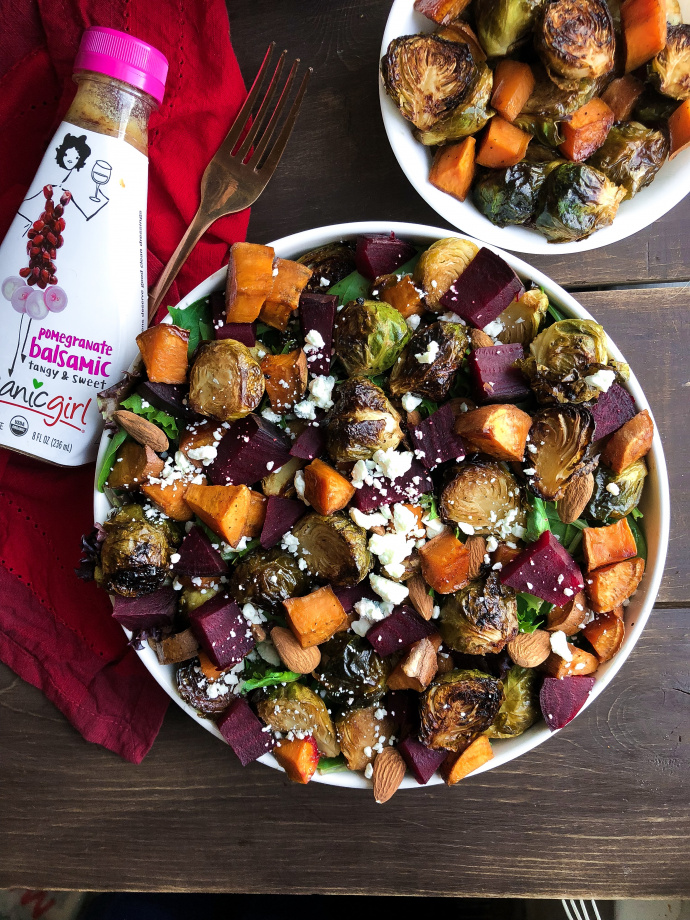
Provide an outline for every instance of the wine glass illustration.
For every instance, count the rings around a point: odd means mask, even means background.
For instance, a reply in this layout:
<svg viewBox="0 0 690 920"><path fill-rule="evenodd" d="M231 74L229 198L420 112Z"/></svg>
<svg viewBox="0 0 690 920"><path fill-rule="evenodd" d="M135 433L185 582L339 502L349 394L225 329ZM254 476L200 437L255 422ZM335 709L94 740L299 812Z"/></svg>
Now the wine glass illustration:
<svg viewBox="0 0 690 920"><path fill-rule="evenodd" d="M96 190L94 195L89 197L92 202L101 202L102 200L99 194L101 186L107 184L111 177L111 173L112 169L110 164L106 161L102 160L97 160L92 168L91 177L96 184Z"/></svg>

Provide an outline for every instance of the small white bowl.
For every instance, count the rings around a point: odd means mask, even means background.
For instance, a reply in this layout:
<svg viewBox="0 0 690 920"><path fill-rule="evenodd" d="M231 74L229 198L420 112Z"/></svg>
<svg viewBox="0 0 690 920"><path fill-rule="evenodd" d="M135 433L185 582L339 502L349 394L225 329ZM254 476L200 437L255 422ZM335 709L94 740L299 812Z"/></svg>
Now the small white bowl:
<svg viewBox="0 0 690 920"><path fill-rule="evenodd" d="M464 203L435 188L428 179L432 156L428 149L414 139L411 124L403 118L397 107L386 93L379 73L379 94L384 127L397 161L414 188L433 209L452 225L470 235L490 244L519 252L558 255L564 253L582 252L615 243L649 226L681 201L690 191L690 148L678 154L674 160L665 162L651 185L640 192L632 199L621 204L613 223L580 242L550 243L536 231L519 226L497 227L481 214L471 200L471 194ZM384 31L380 57L384 56L391 41L397 37L432 31L435 27L431 21L413 9L413 0L394 0ZM690 0L682 0L683 13L690 12Z"/></svg>
<svg viewBox="0 0 690 920"><path fill-rule="evenodd" d="M583 709L602 692L629 656L651 612L662 577L669 536L670 504L667 471L661 442L655 425L653 445L647 459L649 470L641 506L648 549L647 567L642 584L625 611L626 634L623 646L614 659L598 668L593 691ZM337 240L353 238L360 234L394 232L400 238L426 246L437 240L454 234L444 229L409 223L369 221L328 226L297 233L271 243L278 256L290 259L318 246ZM520 276L543 287L552 303L566 314L581 318L592 319L591 315L579 305L575 299L545 275L508 253L495 249ZM553 734L541 720L518 738L493 741L494 759L475 772L492 769L516 758L548 739ZM189 716L217 737L222 738L214 723L200 717L177 693L174 666L160 666L153 650L146 644L138 653L145 666L160 685ZM345 771L326 775L315 774L313 781L352 788L370 788L371 783L358 773ZM226 269L222 268L199 285L179 304L185 306L225 286ZM103 522L111 509L106 496L94 489L94 521ZM650 408L636 377L632 372L628 386L639 410ZM99 469L109 438L103 433L96 468ZM422 788L410 774L403 779L402 788ZM281 770L272 755L263 755L260 762ZM609 339L610 352L617 361L625 360L618 349ZM434 775L428 785L442 783L441 777Z"/></svg>

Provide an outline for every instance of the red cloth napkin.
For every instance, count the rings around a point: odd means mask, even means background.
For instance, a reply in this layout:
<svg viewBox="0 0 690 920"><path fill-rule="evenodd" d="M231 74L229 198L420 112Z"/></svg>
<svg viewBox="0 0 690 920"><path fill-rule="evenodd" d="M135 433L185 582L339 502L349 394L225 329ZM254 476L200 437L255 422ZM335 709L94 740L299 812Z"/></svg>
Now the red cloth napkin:
<svg viewBox="0 0 690 920"><path fill-rule="evenodd" d="M73 61L83 29L94 24L124 30L154 45L166 55L170 64L164 101L150 121L150 180L148 210L148 280L152 284L180 240L198 205L201 174L228 130L247 93L230 42L228 18L223 0L190 0L175 5L138 0L116 3L108 0L27 0L17 4L0 4L0 239L4 235L76 88L71 79ZM81 535L92 528L93 465L75 469L56 468L0 449L0 658L24 679L41 689L88 741L97 742L134 762L140 762L154 741L167 707L168 697L148 674L112 617L108 595L76 577ZM194 250L165 302L173 304L224 262L231 243L245 238L249 211L219 220Z"/></svg>

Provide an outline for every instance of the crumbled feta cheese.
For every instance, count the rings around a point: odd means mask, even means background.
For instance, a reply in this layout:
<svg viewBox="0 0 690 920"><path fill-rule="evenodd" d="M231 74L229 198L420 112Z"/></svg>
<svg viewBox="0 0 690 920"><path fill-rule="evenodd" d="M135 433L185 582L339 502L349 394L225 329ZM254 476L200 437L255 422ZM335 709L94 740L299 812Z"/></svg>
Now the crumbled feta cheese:
<svg viewBox="0 0 690 920"><path fill-rule="evenodd" d="M316 416L316 407L314 403L308 399L305 399L295 404L293 408L294 413L300 418L309 420L313 420Z"/></svg>
<svg viewBox="0 0 690 920"><path fill-rule="evenodd" d="M371 779L373 775L373 767L372 763L367 763L367 764L364 771L364 775L366 779Z"/></svg>
<svg viewBox="0 0 690 920"><path fill-rule="evenodd" d="M497 337L504 328L504 323L498 318L488 324L483 328L483 332L492 337Z"/></svg>
<svg viewBox="0 0 690 920"><path fill-rule="evenodd" d="M194 465L190 463L188 458L182 451L178 450L175 454L174 461L175 465L182 474L193 472L195 469Z"/></svg>
<svg viewBox="0 0 690 920"><path fill-rule="evenodd" d="M550 634L550 645L553 652L567 662L571 662L573 658L572 654L568 646L566 634L561 630L556 630Z"/></svg>
<svg viewBox="0 0 690 920"><path fill-rule="evenodd" d="M248 602L243 605L242 609L242 613L247 622L254 625L259 625L262 623L266 622L266 616L252 604Z"/></svg>
<svg viewBox="0 0 690 920"><path fill-rule="evenodd" d="M351 483L356 488L361 488L366 481L368 476L368 470L364 460L358 460L355 464L351 472Z"/></svg>
<svg viewBox="0 0 690 920"><path fill-rule="evenodd" d="M354 523L365 530L380 526L382 527L386 525L386 518L380 512L374 512L367 515L352 506L349 510L350 516Z"/></svg>
<svg viewBox="0 0 690 920"><path fill-rule="evenodd" d="M432 539L447 530L447 526L438 518L430 520L427 515L422 520L423 524L425 525L426 535L428 539Z"/></svg>
<svg viewBox="0 0 690 920"><path fill-rule="evenodd" d="M615 373L613 370L605 369L600 369L595 373L584 378L585 382L595 387L603 392L607 392L615 380Z"/></svg>
<svg viewBox="0 0 690 920"><path fill-rule="evenodd" d="M468 535L472 535L475 533L475 529L473 525L467 523L461 522L457 522L458 527L464 534Z"/></svg>
<svg viewBox="0 0 690 920"><path fill-rule="evenodd" d="M410 555L414 548L414 541L408 540L405 533L385 533L381 535L375 533L369 538L368 547L371 553L379 558L380 563L384 566L400 563Z"/></svg>
<svg viewBox="0 0 690 920"><path fill-rule="evenodd" d="M615 496L618 496L620 493L620 488L615 482L610 482L606 487L606 491Z"/></svg>
<svg viewBox="0 0 690 920"><path fill-rule="evenodd" d="M410 470L413 458L413 453L404 451L398 452L393 448L390 448L385 451L381 450L377 450L374 455L373 459L383 475L387 478L394 480L402 476Z"/></svg>
<svg viewBox="0 0 690 920"><path fill-rule="evenodd" d="M406 569L404 564L399 562L395 562L383 566L384 571L392 578L401 578L405 573Z"/></svg>
<svg viewBox="0 0 690 920"><path fill-rule="evenodd" d="M391 613L393 607L367 598L363 598L354 604L353 608L360 618L368 621L368 626L383 619Z"/></svg>
<svg viewBox="0 0 690 920"><path fill-rule="evenodd" d="M421 403L423 398L410 393L412 392L406 392L401 399L403 409L407 412L413 412Z"/></svg>
<svg viewBox="0 0 690 920"><path fill-rule="evenodd" d="M325 344L324 340L320 333L316 329L312 329L305 335L305 352L323 349Z"/></svg>
<svg viewBox="0 0 690 920"><path fill-rule="evenodd" d="M283 535L280 547L294 555L298 553L300 546L299 540L291 533L287 533Z"/></svg>
<svg viewBox="0 0 690 920"><path fill-rule="evenodd" d="M302 470L296 471L293 482L295 489L298 496L305 504L309 504L305 498L304 494L305 486L305 478Z"/></svg>
<svg viewBox="0 0 690 920"><path fill-rule="evenodd" d="M173 565L179 562L181 557L179 553L173 553L170 557L170 561Z"/></svg>
<svg viewBox="0 0 690 920"><path fill-rule="evenodd" d="M498 547L498 542L494 536L490 535L486 541L486 550L490 553L495 551Z"/></svg>
<svg viewBox="0 0 690 920"><path fill-rule="evenodd" d="M396 532L406 534L417 528L417 515L406 506L400 503L396 503L393 508L393 521Z"/></svg>
<svg viewBox="0 0 690 920"><path fill-rule="evenodd" d="M419 364L432 364L438 355L439 350L439 346L438 342L431 340L428 344L426 349L424 352L415 354L415 358Z"/></svg>
<svg viewBox="0 0 690 920"><path fill-rule="evenodd" d="M421 320L420 316L416 314L411 314L406 320L407 325L412 331L416 331L419 325Z"/></svg>
<svg viewBox="0 0 690 920"><path fill-rule="evenodd" d="M204 445L197 448L193 448L188 451L187 455L190 460L201 460L204 466L209 465L212 461L216 459L217 453L217 448L213 445Z"/></svg>
<svg viewBox="0 0 690 920"><path fill-rule="evenodd" d="M369 577L370 584L375 593L379 595L383 601L396 605L402 603L409 594L408 588L403 585L372 573Z"/></svg>
<svg viewBox="0 0 690 920"><path fill-rule="evenodd" d="M262 417L266 420L270 422L275 424L281 421L282 417L281 415L275 412L269 407L268 407L261 411Z"/></svg>
<svg viewBox="0 0 690 920"><path fill-rule="evenodd" d="M443 322L450 322L459 324L466 325L466 321L459 316L459 315L454 312L447 312L438 316L438 321Z"/></svg>

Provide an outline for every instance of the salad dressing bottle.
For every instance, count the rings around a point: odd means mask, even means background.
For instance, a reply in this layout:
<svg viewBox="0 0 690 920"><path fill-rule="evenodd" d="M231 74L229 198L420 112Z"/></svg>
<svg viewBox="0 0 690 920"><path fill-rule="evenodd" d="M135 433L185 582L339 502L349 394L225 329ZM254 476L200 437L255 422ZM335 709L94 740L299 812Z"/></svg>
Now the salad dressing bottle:
<svg viewBox="0 0 690 920"><path fill-rule="evenodd" d="M79 466L95 459L102 427L97 405L97 393L120 379L138 353L135 338L147 325L146 213L148 168L148 118L162 100L168 65L164 56L153 47L125 33L95 26L84 32L73 70L78 89L72 104L50 144L37 173L0 248L0 309L2 316L0 343L0 446L59 465Z"/></svg>

